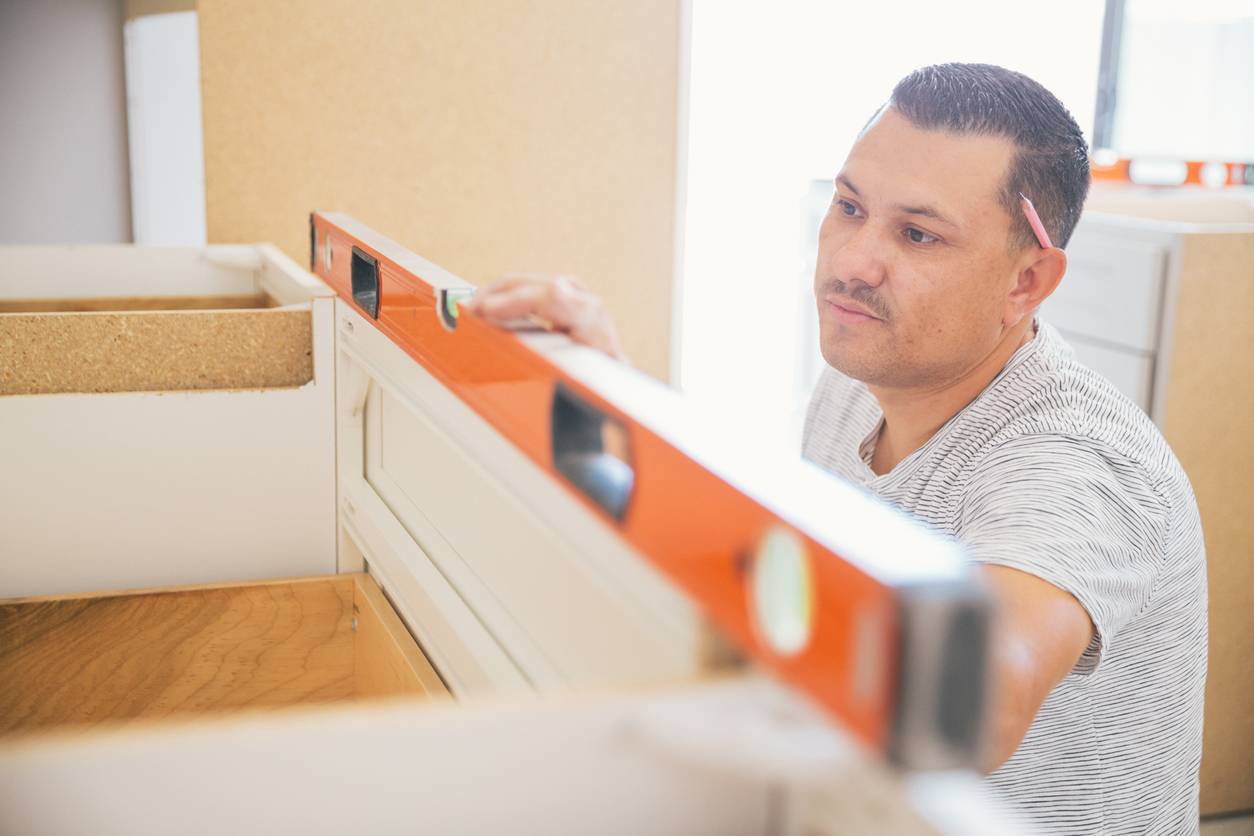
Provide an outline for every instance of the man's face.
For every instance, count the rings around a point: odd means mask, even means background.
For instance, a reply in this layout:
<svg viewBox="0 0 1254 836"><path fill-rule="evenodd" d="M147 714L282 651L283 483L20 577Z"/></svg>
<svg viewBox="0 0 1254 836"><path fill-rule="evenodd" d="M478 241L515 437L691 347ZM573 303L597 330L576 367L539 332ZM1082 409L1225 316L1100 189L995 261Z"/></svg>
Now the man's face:
<svg viewBox="0 0 1254 836"><path fill-rule="evenodd" d="M1008 295L1014 286L1018 267L1008 244L1011 220L998 198L1015 149L1009 139L919 130L891 108L885 110L854 146L836 182L836 196L821 226L815 284L822 353L828 363L845 374L878 387L933 388L955 380L990 354L1004 334Z"/></svg>

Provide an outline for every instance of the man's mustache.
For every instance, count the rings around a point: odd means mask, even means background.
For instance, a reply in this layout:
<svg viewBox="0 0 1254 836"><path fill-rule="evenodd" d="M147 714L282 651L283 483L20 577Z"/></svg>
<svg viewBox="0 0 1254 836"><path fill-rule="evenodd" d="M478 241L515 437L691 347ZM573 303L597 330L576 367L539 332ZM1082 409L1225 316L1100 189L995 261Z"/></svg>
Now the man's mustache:
<svg viewBox="0 0 1254 836"><path fill-rule="evenodd" d="M853 285L851 290L849 284L837 279L831 279L824 285L823 296L831 295L844 296L862 305L879 318L886 321L890 318L889 308L878 295L876 290L868 285L860 283Z"/></svg>

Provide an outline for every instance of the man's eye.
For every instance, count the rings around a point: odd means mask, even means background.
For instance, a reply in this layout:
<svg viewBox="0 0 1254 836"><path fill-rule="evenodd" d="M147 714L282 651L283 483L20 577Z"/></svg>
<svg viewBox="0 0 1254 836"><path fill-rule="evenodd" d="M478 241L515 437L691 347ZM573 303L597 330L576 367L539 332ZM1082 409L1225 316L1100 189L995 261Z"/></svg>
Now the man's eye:
<svg viewBox="0 0 1254 836"><path fill-rule="evenodd" d="M857 206L846 200L841 199L837 201L837 206L841 212L843 214L851 217L857 215Z"/></svg>
<svg viewBox="0 0 1254 836"><path fill-rule="evenodd" d="M929 244L939 240L936 236L931 235L917 228L909 227L904 231L911 242L917 244Z"/></svg>

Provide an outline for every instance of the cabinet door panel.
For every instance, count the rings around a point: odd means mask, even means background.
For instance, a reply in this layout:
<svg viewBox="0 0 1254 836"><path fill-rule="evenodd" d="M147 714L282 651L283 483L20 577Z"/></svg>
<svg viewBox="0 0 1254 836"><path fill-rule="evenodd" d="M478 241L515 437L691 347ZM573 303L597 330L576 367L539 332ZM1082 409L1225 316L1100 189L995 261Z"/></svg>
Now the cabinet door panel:
<svg viewBox="0 0 1254 836"><path fill-rule="evenodd" d="M1043 307L1044 316L1054 325L1070 333L1097 339L1120 346L1145 352L1156 352L1159 337L1166 252L1160 244L1104 237L1080 227L1068 248L1068 271L1058 288Z"/></svg>

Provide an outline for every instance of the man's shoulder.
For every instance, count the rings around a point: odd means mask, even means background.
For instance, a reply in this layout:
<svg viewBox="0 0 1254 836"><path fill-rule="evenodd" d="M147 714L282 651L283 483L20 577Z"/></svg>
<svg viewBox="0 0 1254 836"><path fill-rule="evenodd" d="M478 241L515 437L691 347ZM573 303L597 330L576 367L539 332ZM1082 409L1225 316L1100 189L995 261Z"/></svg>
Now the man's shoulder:
<svg viewBox="0 0 1254 836"><path fill-rule="evenodd" d="M1161 432L1144 411L1105 378L1077 361L1067 345L1054 333L1055 342L1008 373L995 384L1000 390L971 404L965 419L971 436L981 436L968 452L964 502L983 490L991 494L1030 489L1047 493L1071 490L1079 495L1091 490L1094 501L1104 501L1112 512L1157 530L1160 534L1200 541L1200 525L1195 498L1187 476Z"/></svg>
<svg viewBox="0 0 1254 836"><path fill-rule="evenodd" d="M1042 327L1043 348L1006 372L968 409L971 424L985 426L986 454L1010 444L1021 449L1035 444L1043 448L1071 445L1121 470L1135 473L1153 486L1187 480L1166 439L1145 412L1103 376L1080 363L1056 331Z"/></svg>

